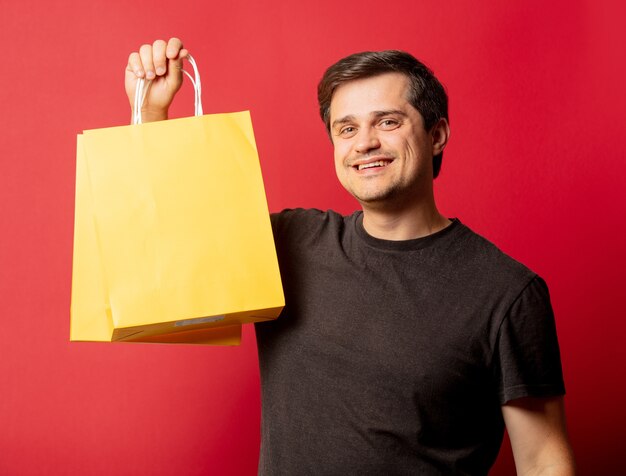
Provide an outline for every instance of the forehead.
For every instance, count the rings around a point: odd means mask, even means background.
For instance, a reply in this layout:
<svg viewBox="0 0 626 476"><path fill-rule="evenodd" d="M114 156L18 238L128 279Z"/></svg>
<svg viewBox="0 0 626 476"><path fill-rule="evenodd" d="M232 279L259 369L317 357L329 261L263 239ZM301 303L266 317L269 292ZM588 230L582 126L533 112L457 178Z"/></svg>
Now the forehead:
<svg viewBox="0 0 626 476"><path fill-rule="evenodd" d="M375 111L412 108L408 100L408 94L409 82L407 77L401 73L392 72L370 77L346 82L338 87L333 94L330 106L330 116L331 124L334 119L347 115L358 116L367 115Z"/></svg>

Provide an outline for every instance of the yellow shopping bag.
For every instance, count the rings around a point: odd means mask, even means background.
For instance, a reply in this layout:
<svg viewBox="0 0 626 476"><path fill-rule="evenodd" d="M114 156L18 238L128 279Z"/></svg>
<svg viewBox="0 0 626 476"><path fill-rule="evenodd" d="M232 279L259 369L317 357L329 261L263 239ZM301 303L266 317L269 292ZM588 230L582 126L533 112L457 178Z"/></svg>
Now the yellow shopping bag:
<svg viewBox="0 0 626 476"><path fill-rule="evenodd" d="M77 141L76 209L70 340L166 342L238 344L241 324L276 318L285 304L258 157L249 112L239 112L186 118L136 125L84 131Z"/></svg>

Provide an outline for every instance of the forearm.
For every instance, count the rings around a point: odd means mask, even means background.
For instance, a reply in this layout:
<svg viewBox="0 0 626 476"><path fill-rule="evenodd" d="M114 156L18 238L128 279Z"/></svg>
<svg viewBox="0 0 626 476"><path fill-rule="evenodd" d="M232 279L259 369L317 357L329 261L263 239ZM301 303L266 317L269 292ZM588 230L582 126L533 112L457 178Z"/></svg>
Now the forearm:
<svg viewBox="0 0 626 476"><path fill-rule="evenodd" d="M148 110L142 110L141 117L141 122L144 123L160 121L168 119L168 110L167 109L163 110L152 111ZM131 110L131 124L134 118L132 116L133 112Z"/></svg>
<svg viewBox="0 0 626 476"><path fill-rule="evenodd" d="M510 438L518 476L575 476L575 466L573 453L566 430L565 417L562 398L527 398L511 402L503 407L503 413Z"/></svg>
<svg viewBox="0 0 626 476"><path fill-rule="evenodd" d="M527 468L523 472L518 470L517 472L518 476L575 476L576 472L575 466L573 458L566 458L561 461L557 461L543 465Z"/></svg>
<svg viewBox="0 0 626 476"><path fill-rule="evenodd" d="M576 472L574 458L572 450L565 432L550 432L543 438L539 435L535 435L539 444L532 448L526 448L526 450L519 448L513 448L517 472L519 476L574 476Z"/></svg>

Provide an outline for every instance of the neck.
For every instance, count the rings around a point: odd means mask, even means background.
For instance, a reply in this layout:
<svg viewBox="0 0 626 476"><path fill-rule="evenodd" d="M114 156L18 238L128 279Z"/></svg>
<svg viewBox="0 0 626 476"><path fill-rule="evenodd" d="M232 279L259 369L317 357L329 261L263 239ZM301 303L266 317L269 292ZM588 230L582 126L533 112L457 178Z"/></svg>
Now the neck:
<svg viewBox="0 0 626 476"><path fill-rule="evenodd" d="M377 207L372 207L362 204L363 212L363 225L368 234L376 238L396 241L420 238L438 232L449 225L451 221L439 213L433 200L426 204L422 203L416 206L393 209L385 209Z"/></svg>

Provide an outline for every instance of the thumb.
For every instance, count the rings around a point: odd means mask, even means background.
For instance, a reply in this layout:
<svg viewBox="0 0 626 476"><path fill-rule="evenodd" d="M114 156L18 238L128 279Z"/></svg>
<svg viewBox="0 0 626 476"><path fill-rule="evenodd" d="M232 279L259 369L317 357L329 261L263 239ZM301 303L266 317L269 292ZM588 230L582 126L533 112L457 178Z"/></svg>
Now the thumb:
<svg viewBox="0 0 626 476"><path fill-rule="evenodd" d="M177 57L173 58L168 58L167 63L167 69L166 78L169 88L174 92L178 91L182 84L183 78L183 59L188 56L188 51L183 49Z"/></svg>

